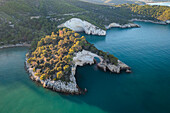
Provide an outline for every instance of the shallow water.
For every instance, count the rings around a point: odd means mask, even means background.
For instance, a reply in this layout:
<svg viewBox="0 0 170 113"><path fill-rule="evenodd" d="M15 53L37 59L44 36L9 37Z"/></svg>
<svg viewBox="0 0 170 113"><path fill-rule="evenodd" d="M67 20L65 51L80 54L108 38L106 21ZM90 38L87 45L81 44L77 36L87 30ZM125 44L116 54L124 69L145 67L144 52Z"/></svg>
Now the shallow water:
<svg viewBox="0 0 170 113"><path fill-rule="evenodd" d="M170 109L170 73L170 25L160 25L149 23L135 22L143 27L140 28L124 29L115 28L107 31L107 36L103 37L86 35L88 41L94 44L97 48L111 53L127 64L132 68L133 73L129 74L125 73L117 74L113 74L109 72L104 72L98 69L95 65L91 66L79 67L76 75L80 88L88 88L88 94L79 96L63 95L43 88L30 80L24 68L25 53L27 52L28 48L15 48L1 49L0 52L0 113L20 113L18 112L27 113L51 113L55 112L60 113L131 113L169 113Z"/></svg>

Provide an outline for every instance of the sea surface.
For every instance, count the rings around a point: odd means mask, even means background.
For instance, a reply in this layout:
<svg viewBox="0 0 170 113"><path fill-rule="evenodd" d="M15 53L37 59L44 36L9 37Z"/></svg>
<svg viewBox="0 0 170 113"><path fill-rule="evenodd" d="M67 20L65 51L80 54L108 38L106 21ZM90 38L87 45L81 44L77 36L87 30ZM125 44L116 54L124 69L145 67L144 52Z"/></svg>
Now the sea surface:
<svg viewBox="0 0 170 113"><path fill-rule="evenodd" d="M141 28L122 29L114 28L107 31L107 36L105 37L85 35L88 41L94 44L97 48L110 53L113 54L132 68L133 73L129 74L124 72L120 74L116 74L108 72L103 72L102 70L98 69L96 65L81 67L78 68L76 76L78 84L81 88L87 88L88 92L84 95L77 96L60 94L47 89L45 89L29 79L28 75L24 68L25 55L29 48L22 47L3 49L0 50L0 113L170 113L170 25L159 25L150 23L136 22L137 24L141 25Z"/></svg>
<svg viewBox="0 0 170 113"><path fill-rule="evenodd" d="M156 5L165 6L169 6L170 8L170 2L157 2L153 3L146 3L149 5Z"/></svg>

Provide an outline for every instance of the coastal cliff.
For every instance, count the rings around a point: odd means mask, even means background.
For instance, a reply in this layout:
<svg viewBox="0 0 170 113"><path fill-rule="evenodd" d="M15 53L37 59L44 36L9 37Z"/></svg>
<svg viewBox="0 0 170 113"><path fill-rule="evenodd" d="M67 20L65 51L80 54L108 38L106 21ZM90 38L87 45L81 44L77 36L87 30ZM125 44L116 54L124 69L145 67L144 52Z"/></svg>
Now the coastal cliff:
<svg viewBox="0 0 170 113"><path fill-rule="evenodd" d="M106 31L101 29L94 25L86 21L82 20L78 18L73 18L69 20L62 24L57 27L59 28L66 27L76 32L85 32L85 33L90 35L90 34L94 35L105 36L106 35Z"/></svg>

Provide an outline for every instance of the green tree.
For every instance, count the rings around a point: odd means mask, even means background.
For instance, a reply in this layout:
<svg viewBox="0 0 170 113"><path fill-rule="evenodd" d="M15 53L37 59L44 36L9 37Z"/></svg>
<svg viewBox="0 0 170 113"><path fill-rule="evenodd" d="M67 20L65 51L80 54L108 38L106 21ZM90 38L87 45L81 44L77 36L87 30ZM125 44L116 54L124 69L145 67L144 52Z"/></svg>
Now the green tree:
<svg viewBox="0 0 170 113"><path fill-rule="evenodd" d="M63 72L61 71L60 70L57 74L57 78L59 79L63 76Z"/></svg>

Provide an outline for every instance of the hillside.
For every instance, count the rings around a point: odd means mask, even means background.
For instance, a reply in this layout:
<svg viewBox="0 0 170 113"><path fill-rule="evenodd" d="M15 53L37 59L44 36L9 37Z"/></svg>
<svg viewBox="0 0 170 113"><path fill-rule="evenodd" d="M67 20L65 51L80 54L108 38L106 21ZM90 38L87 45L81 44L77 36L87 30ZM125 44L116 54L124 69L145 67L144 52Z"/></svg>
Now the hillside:
<svg viewBox="0 0 170 113"><path fill-rule="evenodd" d="M106 4L110 4L108 5L113 4L115 5L128 3L132 4L136 3L137 4L145 4L145 2L163 2L170 1L170 0L81 0L83 1L95 3Z"/></svg>
<svg viewBox="0 0 170 113"><path fill-rule="evenodd" d="M135 13L142 15L148 16L149 18L149 16L155 18L159 19L157 20L167 21L165 20L170 20L170 9L169 7L157 6L142 5L137 5L133 4L128 6L131 10L132 11Z"/></svg>
<svg viewBox="0 0 170 113"><path fill-rule="evenodd" d="M165 20L169 18L169 8L165 7L160 7L159 10L154 10L147 15L144 13L139 12L141 6L135 5L127 5L127 4L111 6L95 4L90 3L77 0L22 0L0 0L0 45L8 44L12 44L26 42L31 43L32 40L39 40L42 36L48 35L52 32L57 30L57 26L72 18L79 18L85 20L102 29L105 29L105 26L113 22L123 24L129 23L129 19L130 20L134 18L145 19L155 20L153 21ZM148 6L143 8L145 12L145 8L148 10L156 8L158 6ZM159 16L151 16L158 12L159 12Z"/></svg>

